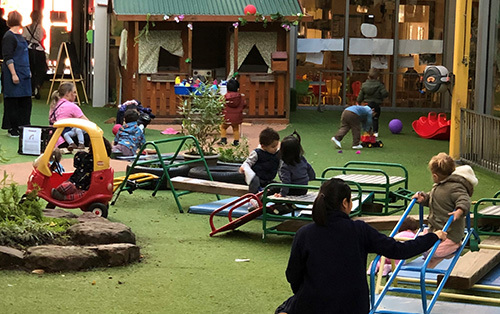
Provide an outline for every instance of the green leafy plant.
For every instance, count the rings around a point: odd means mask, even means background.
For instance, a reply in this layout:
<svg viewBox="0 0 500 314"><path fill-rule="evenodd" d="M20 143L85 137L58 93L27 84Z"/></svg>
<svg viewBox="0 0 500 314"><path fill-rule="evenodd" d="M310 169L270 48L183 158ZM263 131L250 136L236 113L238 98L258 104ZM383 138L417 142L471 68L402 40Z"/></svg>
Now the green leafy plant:
<svg viewBox="0 0 500 314"><path fill-rule="evenodd" d="M249 153L249 149L248 140L246 137L241 137L239 146L227 146L219 147L219 153L220 155L219 160L225 162L229 162L240 163L244 161L248 157Z"/></svg>
<svg viewBox="0 0 500 314"><path fill-rule="evenodd" d="M188 98L182 104L179 108L179 113L183 116L182 123L182 130L184 134L193 136L198 140L201 149L204 155L215 155L217 151L215 145L220 138L220 126L223 121L223 110L225 102L224 96L220 95L217 91L208 87L208 85L202 84L195 92L191 92ZM196 148L191 144L188 148L188 152L192 154L197 154Z"/></svg>
<svg viewBox="0 0 500 314"><path fill-rule="evenodd" d="M7 180L8 176L4 173L4 178L0 182L1 186L0 191L0 245L10 246L22 248L28 246L55 243L65 243L67 240L66 229L77 221L75 220L48 218L43 216L43 207L37 197L37 191L33 191L25 196L21 194L16 183L7 184Z"/></svg>
<svg viewBox="0 0 500 314"><path fill-rule="evenodd" d="M153 21L150 22L150 19L151 15L149 12L146 16L146 25L141 29L136 37L134 37L134 45L136 45L138 43L141 36L145 36L147 38L149 35L150 30L150 26L153 27L155 27L155 22Z"/></svg>

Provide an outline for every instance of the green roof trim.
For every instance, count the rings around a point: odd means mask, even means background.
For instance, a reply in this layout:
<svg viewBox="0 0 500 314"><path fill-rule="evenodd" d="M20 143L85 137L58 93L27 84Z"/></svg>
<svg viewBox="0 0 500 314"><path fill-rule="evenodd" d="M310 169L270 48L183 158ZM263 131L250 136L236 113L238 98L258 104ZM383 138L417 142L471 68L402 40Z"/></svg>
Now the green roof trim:
<svg viewBox="0 0 500 314"><path fill-rule="evenodd" d="M113 9L116 15L122 15L195 15L240 16L244 15L244 9L248 4L252 4L256 7L257 12L267 16L272 14L279 13L285 16L290 16L302 13L300 4L298 0L113 0Z"/></svg>

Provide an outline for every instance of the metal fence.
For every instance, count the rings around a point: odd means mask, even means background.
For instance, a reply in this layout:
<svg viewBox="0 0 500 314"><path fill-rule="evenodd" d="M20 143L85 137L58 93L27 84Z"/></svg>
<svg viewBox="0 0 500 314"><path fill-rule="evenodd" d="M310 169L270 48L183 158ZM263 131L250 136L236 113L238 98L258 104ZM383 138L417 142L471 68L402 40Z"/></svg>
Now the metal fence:
<svg viewBox="0 0 500 314"><path fill-rule="evenodd" d="M480 114L468 109L461 109L461 124L460 137L461 141L460 150L460 157L464 162L479 166L496 173L500 174L500 118L494 117L490 115Z"/></svg>

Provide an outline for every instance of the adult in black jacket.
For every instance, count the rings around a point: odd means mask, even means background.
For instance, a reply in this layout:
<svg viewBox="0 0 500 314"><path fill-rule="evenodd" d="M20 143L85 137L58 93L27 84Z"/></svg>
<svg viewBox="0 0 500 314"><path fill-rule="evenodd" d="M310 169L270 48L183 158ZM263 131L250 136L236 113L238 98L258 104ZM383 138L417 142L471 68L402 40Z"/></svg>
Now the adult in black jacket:
<svg viewBox="0 0 500 314"><path fill-rule="evenodd" d="M442 231L437 231L406 242L399 242L381 233L362 221L351 221L348 215L352 208L351 189L342 179L331 179L322 185L313 206L313 223L303 227L297 232L293 242L286 274L294 295L277 308L276 313L300 314L309 313L368 313L370 308L368 284L365 271L368 253L375 253L396 259L406 259L428 250L439 238L446 239L446 233Z"/></svg>

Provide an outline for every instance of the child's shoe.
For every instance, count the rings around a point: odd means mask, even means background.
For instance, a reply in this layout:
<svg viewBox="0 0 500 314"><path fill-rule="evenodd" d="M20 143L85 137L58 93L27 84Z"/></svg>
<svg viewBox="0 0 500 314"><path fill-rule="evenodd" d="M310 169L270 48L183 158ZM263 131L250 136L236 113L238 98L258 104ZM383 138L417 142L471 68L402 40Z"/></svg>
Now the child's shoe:
<svg viewBox="0 0 500 314"><path fill-rule="evenodd" d="M77 148L77 145L74 143L70 143L72 144L69 144L67 148L70 152Z"/></svg>
<svg viewBox="0 0 500 314"><path fill-rule="evenodd" d="M234 146L238 146L239 144L239 140L234 140L232 145Z"/></svg>
<svg viewBox="0 0 500 314"><path fill-rule="evenodd" d="M52 198L56 199L57 200L61 200L61 201L65 199L64 195L57 190L58 189L53 188L51 191L51 194Z"/></svg>
<svg viewBox="0 0 500 314"><path fill-rule="evenodd" d="M227 138L223 137L223 139L222 137L218 143L220 145L226 145L227 143Z"/></svg>
<svg viewBox="0 0 500 314"><path fill-rule="evenodd" d="M85 149L85 145L83 144L78 144L78 147L76 148L81 149Z"/></svg>

